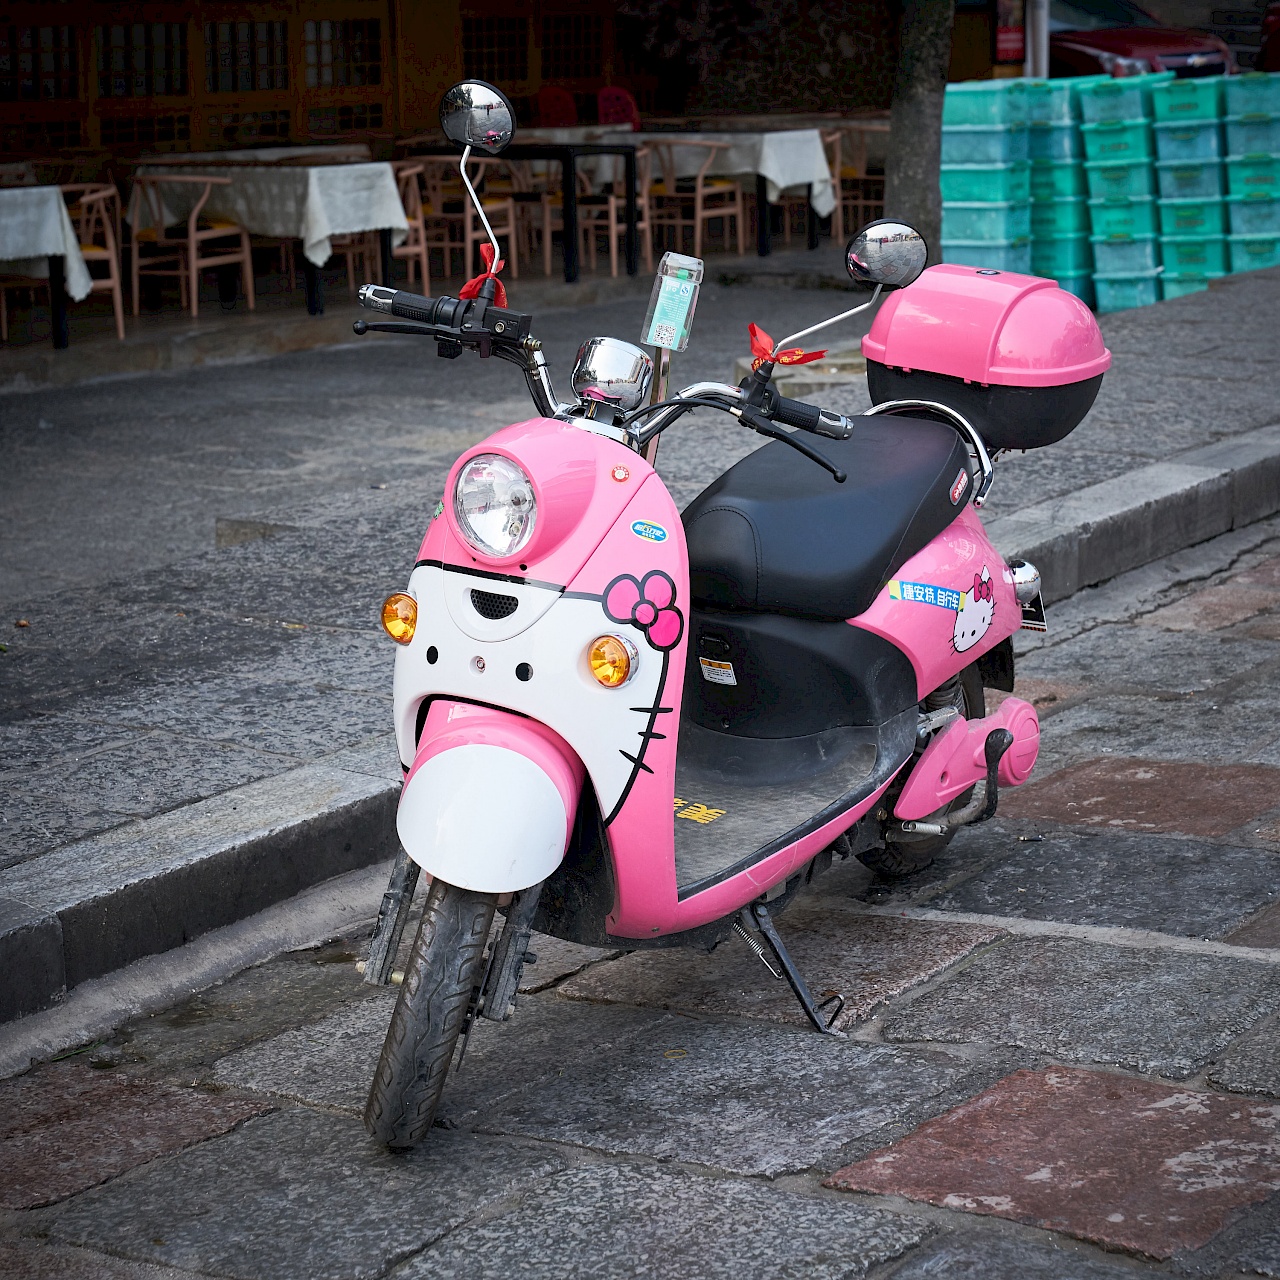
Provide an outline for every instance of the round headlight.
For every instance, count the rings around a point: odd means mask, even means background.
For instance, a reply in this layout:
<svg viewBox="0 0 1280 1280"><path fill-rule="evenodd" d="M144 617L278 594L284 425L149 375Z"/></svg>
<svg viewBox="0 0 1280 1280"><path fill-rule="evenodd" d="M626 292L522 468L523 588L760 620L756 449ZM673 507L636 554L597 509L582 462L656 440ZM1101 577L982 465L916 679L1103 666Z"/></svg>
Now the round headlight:
<svg viewBox="0 0 1280 1280"><path fill-rule="evenodd" d="M486 454L472 458L464 467L457 478L453 499L454 512L460 529L473 548L486 555L501 559L514 555L527 545L533 533L537 514L537 505L531 481L518 464L500 455Z"/></svg>

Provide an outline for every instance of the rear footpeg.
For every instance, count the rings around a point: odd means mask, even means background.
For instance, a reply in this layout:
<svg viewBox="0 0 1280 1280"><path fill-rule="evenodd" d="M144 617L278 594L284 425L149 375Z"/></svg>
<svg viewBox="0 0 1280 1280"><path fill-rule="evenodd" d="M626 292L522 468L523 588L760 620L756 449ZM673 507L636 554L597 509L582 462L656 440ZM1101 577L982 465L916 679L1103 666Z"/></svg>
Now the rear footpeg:
<svg viewBox="0 0 1280 1280"><path fill-rule="evenodd" d="M922 836L942 836L967 825L976 825L995 816L999 798L999 775L1001 761L1014 742L1014 735L1008 729L998 728L988 733L984 746L986 776L983 787L969 804L938 822L902 821L899 828L904 834Z"/></svg>

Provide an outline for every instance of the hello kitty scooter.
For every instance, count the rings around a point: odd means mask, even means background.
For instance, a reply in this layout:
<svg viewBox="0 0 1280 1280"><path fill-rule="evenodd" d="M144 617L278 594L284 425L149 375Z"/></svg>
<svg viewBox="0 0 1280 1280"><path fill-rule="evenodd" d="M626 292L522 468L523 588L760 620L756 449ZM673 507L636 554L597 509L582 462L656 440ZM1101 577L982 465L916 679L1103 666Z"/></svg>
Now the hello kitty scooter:
<svg viewBox="0 0 1280 1280"><path fill-rule="evenodd" d="M501 1021L511 1014L532 931L608 947L714 946L737 935L789 984L815 1028L833 1034L844 998L816 1002L773 923L793 894L839 856L897 876L927 865L960 826L992 816L1001 787L1024 783L1038 754L1036 711L1014 696L986 715L983 686L1013 690L1012 635L1022 626L1044 627L1036 570L1001 559L977 516L993 479L990 449L1036 447L1064 437L1087 413L1110 360L1090 311L1051 281L951 265L928 269L920 235L900 222L869 225L848 246L850 274L890 293L863 344L875 409L853 420L778 395L770 380L777 361L801 358L789 343L767 344L754 373L736 387L705 382L648 405L653 363L641 349L608 337L584 342L573 371L573 402L557 401L528 315L508 309L492 268L451 300L365 285L360 302L384 319L355 327L432 336L445 357L469 349L520 365L539 412L466 450L454 466L406 587L385 602L382 622L396 642L394 724L406 778L396 824L403 845L364 969L368 982L388 982L419 869L432 879L365 1114L369 1131L392 1147L412 1146L428 1132L457 1043L478 1015ZM681 513L649 460L660 433L693 409L721 411L774 441L729 468ZM445 133L465 148L499 154L514 130L510 105L494 87L473 81L451 89L440 110ZM496 909L506 920L490 939Z"/></svg>

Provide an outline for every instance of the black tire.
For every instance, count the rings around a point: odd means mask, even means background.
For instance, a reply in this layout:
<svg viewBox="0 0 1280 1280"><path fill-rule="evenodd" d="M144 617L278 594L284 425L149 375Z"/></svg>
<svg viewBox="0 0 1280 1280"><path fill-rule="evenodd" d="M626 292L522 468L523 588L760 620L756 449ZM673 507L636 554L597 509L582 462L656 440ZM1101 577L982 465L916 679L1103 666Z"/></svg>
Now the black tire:
<svg viewBox="0 0 1280 1280"><path fill-rule="evenodd" d="M436 880L431 884L365 1110L364 1123L371 1136L394 1150L410 1148L421 1141L432 1126L468 1006L483 976L482 959L496 904L496 896L464 890Z"/></svg>
<svg viewBox="0 0 1280 1280"><path fill-rule="evenodd" d="M925 869L944 851L954 836L954 831L945 835L910 841L886 841L884 847L865 850L857 856L862 863L884 877L896 879L907 877ZM945 705L956 705L966 719L979 719L985 716L985 693L978 667L976 662L963 669L958 678L958 695L945 696L941 689L921 703L921 710L936 710ZM971 788L951 802L946 812L959 809L969 802L973 792ZM894 787L891 797L895 801L901 785ZM902 774L903 784L910 771L908 767Z"/></svg>

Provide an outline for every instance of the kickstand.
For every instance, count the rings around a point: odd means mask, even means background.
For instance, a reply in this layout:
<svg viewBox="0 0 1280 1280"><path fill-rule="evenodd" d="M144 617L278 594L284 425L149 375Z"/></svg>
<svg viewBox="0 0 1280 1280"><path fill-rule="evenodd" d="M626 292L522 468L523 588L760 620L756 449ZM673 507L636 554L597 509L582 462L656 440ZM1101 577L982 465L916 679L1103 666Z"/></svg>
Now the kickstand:
<svg viewBox="0 0 1280 1280"><path fill-rule="evenodd" d="M816 1002L779 935L768 910L767 904L758 902L743 910L741 915L744 922L754 924L777 960L781 973L775 969L742 925L735 925L735 931L743 938L776 978L785 978L809 1020L820 1033L846 1039L845 1033L834 1028L833 1024L843 1011L846 1001L842 994L833 995L820 1002ZM830 1005L836 1006L828 1019L825 1012Z"/></svg>

